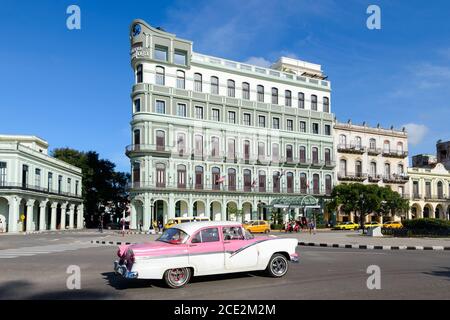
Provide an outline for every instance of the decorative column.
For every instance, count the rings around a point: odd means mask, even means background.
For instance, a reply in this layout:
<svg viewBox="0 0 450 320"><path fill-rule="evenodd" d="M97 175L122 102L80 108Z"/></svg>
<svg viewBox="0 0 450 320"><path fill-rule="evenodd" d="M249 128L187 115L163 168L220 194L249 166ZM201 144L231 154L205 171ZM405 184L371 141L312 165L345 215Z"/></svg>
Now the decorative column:
<svg viewBox="0 0 450 320"><path fill-rule="evenodd" d="M135 204L136 206L136 202L131 202L131 206L130 223L130 229L134 229L133 230L137 229L137 214Z"/></svg>
<svg viewBox="0 0 450 320"><path fill-rule="evenodd" d="M47 230L46 229L46 218L45 220L46 214L46 209L47 201L44 201L40 203L39 208L39 231Z"/></svg>
<svg viewBox="0 0 450 320"><path fill-rule="evenodd" d="M33 231L33 227L32 223L33 223L34 204L35 200L28 200L26 204L27 208L26 219L26 232Z"/></svg>
<svg viewBox="0 0 450 320"><path fill-rule="evenodd" d="M73 229L74 227L74 217L75 205L73 204L72 203L69 207L69 229Z"/></svg>
<svg viewBox="0 0 450 320"><path fill-rule="evenodd" d="M144 202L143 207L143 229L144 231L148 231L150 229L151 221L151 209L149 195L147 194L145 194Z"/></svg>
<svg viewBox="0 0 450 320"><path fill-rule="evenodd" d="M170 194L169 195L169 201L168 210L168 214L163 216L164 223L167 223L167 219L170 219L175 218L175 207L174 194L172 193Z"/></svg>
<svg viewBox="0 0 450 320"><path fill-rule="evenodd" d="M61 205L61 213L60 226L60 230L65 230L66 228L66 217L67 203L65 203Z"/></svg>
<svg viewBox="0 0 450 320"><path fill-rule="evenodd" d="M224 205L222 200L221 207L221 220L223 221L227 221L226 212L227 214L226 209L227 211L227 206L226 204Z"/></svg>
<svg viewBox="0 0 450 320"><path fill-rule="evenodd" d="M57 211L57 209L58 203L52 203L51 208L51 217L50 226L50 230L56 230Z"/></svg>
<svg viewBox="0 0 450 320"><path fill-rule="evenodd" d="M77 229L83 229L84 227L84 204L82 204L78 206L77 211Z"/></svg>
<svg viewBox="0 0 450 320"><path fill-rule="evenodd" d="M19 209L21 198L16 196L11 196L9 199L9 215L8 228L8 232L13 233L18 232Z"/></svg>

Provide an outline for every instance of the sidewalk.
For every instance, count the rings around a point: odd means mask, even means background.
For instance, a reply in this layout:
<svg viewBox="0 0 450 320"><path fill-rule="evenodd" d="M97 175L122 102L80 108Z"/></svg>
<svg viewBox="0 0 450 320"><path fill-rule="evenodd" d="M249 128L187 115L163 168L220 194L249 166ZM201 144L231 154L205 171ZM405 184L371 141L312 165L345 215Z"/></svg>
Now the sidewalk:
<svg viewBox="0 0 450 320"><path fill-rule="evenodd" d="M271 235L279 237L289 237L297 238L300 246L315 246L341 248L364 249L387 250L450 250L450 238L399 238L387 237L377 238L361 235L361 231L320 231L315 234L310 235L308 231L297 233L272 232ZM141 242L146 242L155 240L160 235L138 234L126 234L122 236L115 233L91 240L95 243L107 245L112 245L129 244Z"/></svg>

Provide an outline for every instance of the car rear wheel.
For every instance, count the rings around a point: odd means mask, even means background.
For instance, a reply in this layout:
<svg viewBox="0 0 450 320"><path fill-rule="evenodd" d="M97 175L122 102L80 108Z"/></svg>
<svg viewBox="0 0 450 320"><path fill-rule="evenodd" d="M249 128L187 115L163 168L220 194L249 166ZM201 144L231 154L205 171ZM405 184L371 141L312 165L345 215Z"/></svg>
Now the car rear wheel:
<svg viewBox="0 0 450 320"><path fill-rule="evenodd" d="M264 233L268 234L269 232L270 234L270 230L268 229L266 229Z"/></svg>
<svg viewBox="0 0 450 320"><path fill-rule="evenodd" d="M289 264L288 259L282 254L278 253L273 255L269 261L266 271L267 274L272 277L280 277L284 276L287 272L289 267Z"/></svg>
<svg viewBox="0 0 450 320"><path fill-rule="evenodd" d="M164 274L164 280L167 286L171 288L180 288L186 285L189 281L191 277L192 273L190 268L174 268L176 269L171 269L167 270Z"/></svg>

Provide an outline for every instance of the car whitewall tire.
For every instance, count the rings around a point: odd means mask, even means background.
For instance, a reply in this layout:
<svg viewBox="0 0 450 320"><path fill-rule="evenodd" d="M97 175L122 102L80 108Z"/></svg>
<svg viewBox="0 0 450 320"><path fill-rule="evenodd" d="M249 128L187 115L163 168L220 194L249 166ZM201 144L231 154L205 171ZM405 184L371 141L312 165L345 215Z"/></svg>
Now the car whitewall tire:
<svg viewBox="0 0 450 320"><path fill-rule="evenodd" d="M180 288L186 285L189 281L192 275L192 272L190 268L176 268L174 269L170 269L165 272L163 278L167 286L171 288Z"/></svg>
<svg viewBox="0 0 450 320"><path fill-rule="evenodd" d="M289 266L289 262L287 258L282 254L278 253L275 253L271 258L266 269L267 274L272 277L282 277L287 273Z"/></svg>

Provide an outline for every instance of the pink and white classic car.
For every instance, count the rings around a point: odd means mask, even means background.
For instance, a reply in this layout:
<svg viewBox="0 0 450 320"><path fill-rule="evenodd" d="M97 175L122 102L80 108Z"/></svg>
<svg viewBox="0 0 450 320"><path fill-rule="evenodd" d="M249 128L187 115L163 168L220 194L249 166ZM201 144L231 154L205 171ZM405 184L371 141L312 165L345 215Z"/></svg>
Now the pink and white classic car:
<svg viewBox="0 0 450 320"><path fill-rule="evenodd" d="M127 279L163 279L170 288L179 288L187 284L192 276L200 276L216 274L265 270L270 277L282 277L288 272L289 262L298 262L299 258L296 249L299 240L290 238L278 238L273 236L255 237L243 228L241 224L236 222L193 222L180 224L166 230L156 241L140 244L120 246L118 252L119 260L114 263L114 271Z"/></svg>

